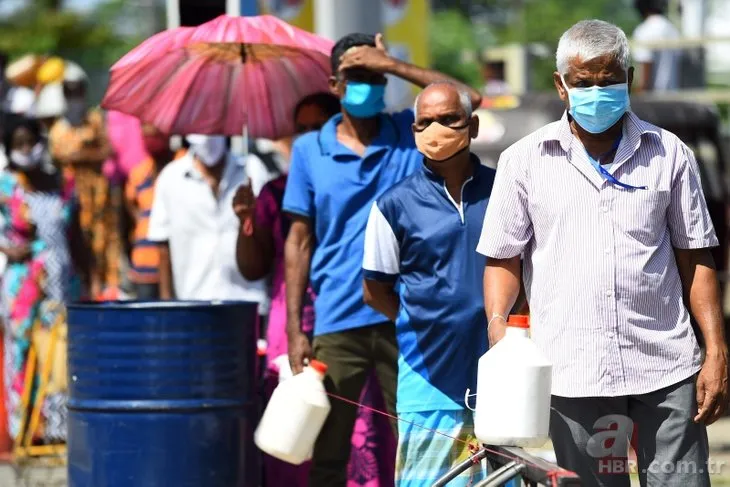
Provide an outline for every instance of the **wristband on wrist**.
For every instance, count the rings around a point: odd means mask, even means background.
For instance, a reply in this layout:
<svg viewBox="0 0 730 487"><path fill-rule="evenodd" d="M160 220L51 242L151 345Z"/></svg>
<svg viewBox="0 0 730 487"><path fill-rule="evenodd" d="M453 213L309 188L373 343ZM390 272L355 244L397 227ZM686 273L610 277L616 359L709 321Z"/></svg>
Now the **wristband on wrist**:
<svg viewBox="0 0 730 487"><path fill-rule="evenodd" d="M489 328L495 320L499 320L497 319L504 321L506 324L507 320L504 316L497 313L493 313L491 318L488 323L488 331L489 329Z"/></svg>

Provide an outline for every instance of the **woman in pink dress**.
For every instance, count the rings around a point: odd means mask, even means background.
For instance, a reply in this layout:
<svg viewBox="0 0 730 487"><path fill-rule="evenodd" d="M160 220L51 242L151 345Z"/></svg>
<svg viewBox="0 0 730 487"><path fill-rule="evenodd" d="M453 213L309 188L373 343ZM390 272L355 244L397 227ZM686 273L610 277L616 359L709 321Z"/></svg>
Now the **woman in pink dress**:
<svg viewBox="0 0 730 487"><path fill-rule="evenodd" d="M267 332L267 361L266 388L267 400L278 382L279 371L274 359L287 355L285 283L284 278L284 246L290 223L289 219L281 210L287 175L283 175L263 186L258 198L254 198L250 187L242 187L234 200L234 208L242 223L237 255L239 268L246 279L255 280L272 274L272 297ZM384 487L393 485L395 453L395 441L388 418L361 407L358 412L351 443L352 447L348 469L348 487ZM295 110L295 124L298 133L319 130L330 117L340 111L338 99L330 94L321 93L302 99ZM272 487L286 486L307 487L309 465L293 466L265 455L265 486ZM384 410L384 401L373 375L363 391L361 403L378 410ZM313 301L315 297L310 287L307 293L302 319L303 330L311 336L314 323Z"/></svg>

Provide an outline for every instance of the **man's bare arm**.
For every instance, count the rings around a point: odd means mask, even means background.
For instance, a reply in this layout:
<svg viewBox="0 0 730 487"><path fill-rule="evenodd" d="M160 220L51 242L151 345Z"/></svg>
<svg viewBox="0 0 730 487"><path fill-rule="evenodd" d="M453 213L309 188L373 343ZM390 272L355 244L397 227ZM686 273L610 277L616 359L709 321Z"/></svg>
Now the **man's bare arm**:
<svg viewBox="0 0 730 487"><path fill-rule="evenodd" d="M311 357L311 348L308 339L301 329L301 318L303 298L309 283L310 266L313 247L313 237L310 222L306 217L294 216L285 245L285 276L286 286L287 320L286 330L288 341L288 349L290 364L294 374L301 372L305 360Z"/></svg>
<svg viewBox="0 0 730 487"><path fill-rule="evenodd" d="M399 311L400 303L399 297L394 291L393 283L389 283L365 279L364 278L363 283L364 303L386 316L389 320L395 322Z"/></svg>
<svg viewBox="0 0 730 487"><path fill-rule="evenodd" d="M683 286L685 300L700 329L705 343L705 360L697 380L697 399L699 412L695 420L710 424L723 415L728 403L728 351L725 334L719 287L713 257L708 249L687 250L683 249L675 249L675 255Z"/></svg>
<svg viewBox="0 0 730 487"><path fill-rule="evenodd" d="M520 294L520 255L506 259L498 259L488 258L484 276L484 296L485 308L489 324L489 337L490 345L494 345L503 338L506 330L506 321L500 318L495 318L495 314L506 318L516 303Z"/></svg>
<svg viewBox="0 0 730 487"><path fill-rule="evenodd" d="M160 264L159 268L160 278L160 298L164 300L169 300L174 299L174 295L173 278L171 262L169 244L168 242L162 242L158 244L160 256Z"/></svg>

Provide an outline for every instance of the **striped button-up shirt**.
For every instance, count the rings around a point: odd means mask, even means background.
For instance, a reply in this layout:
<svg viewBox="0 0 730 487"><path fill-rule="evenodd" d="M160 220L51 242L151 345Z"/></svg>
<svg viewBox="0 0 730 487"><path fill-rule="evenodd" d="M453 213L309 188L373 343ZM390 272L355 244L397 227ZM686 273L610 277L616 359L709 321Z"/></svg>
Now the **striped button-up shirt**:
<svg viewBox="0 0 730 487"><path fill-rule="evenodd" d="M530 306L533 339L553 364L553 394L566 397L616 396L642 394L670 386L698 372L702 358L683 299L682 285L672 249L708 248L718 245L703 195L697 164L692 151L671 133L647 123L629 112L624 118L623 136L609 172L622 183L648 189L625 189L609 182L592 166L581 142L571 132L566 115L513 145L502 154L477 251L495 259L524 255L524 277Z"/></svg>

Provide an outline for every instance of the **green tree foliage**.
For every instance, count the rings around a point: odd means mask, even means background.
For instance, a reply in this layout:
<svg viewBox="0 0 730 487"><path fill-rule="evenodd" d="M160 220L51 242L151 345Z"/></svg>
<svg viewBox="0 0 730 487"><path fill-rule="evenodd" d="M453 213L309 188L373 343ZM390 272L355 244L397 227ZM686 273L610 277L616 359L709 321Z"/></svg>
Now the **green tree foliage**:
<svg viewBox="0 0 730 487"><path fill-rule="evenodd" d="M535 43L544 44L552 54L556 51L558 41L563 32L576 22L586 19L601 19L618 25L630 36L639 21L638 15L631 6L632 2L612 0L526 0L522 6L518 21L500 30L498 37L502 43L518 43L522 44ZM535 59L532 64L532 85L534 89L552 89L552 73L555 69L554 56L542 59Z"/></svg>
<svg viewBox="0 0 730 487"><path fill-rule="evenodd" d="M575 22L585 19L599 18L616 24L623 28L629 36L640 20L630 0L438 0L434 4L437 10L432 19L431 34L432 61L435 67L478 87L481 82L476 61L461 63L463 51L477 53L490 46L476 39L474 25L466 18L466 12L484 12L496 45L516 43L524 45L533 44L543 44L550 53L554 53L561 34ZM551 75L554 70L554 56L543 58L533 58L531 62L531 87L537 90L552 89ZM499 24L493 19L507 19L503 24Z"/></svg>
<svg viewBox="0 0 730 487"><path fill-rule="evenodd" d="M51 0L35 0L27 7L10 16L0 20L0 50L7 52L12 58L30 53L39 54L58 55L72 59L91 69L108 67L140 40L118 35L114 28L123 5L123 0L114 0L102 5L89 15L84 15L71 11L58 9L60 2Z"/></svg>
<svg viewBox="0 0 730 487"><path fill-rule="evenodd" d="M479 86L481 79L476 54L478 46L477 39L470 21L460 10L452 9L435 12L431 18L430 35L431 62L434 68L456 78L474 86Z"/></svg>

